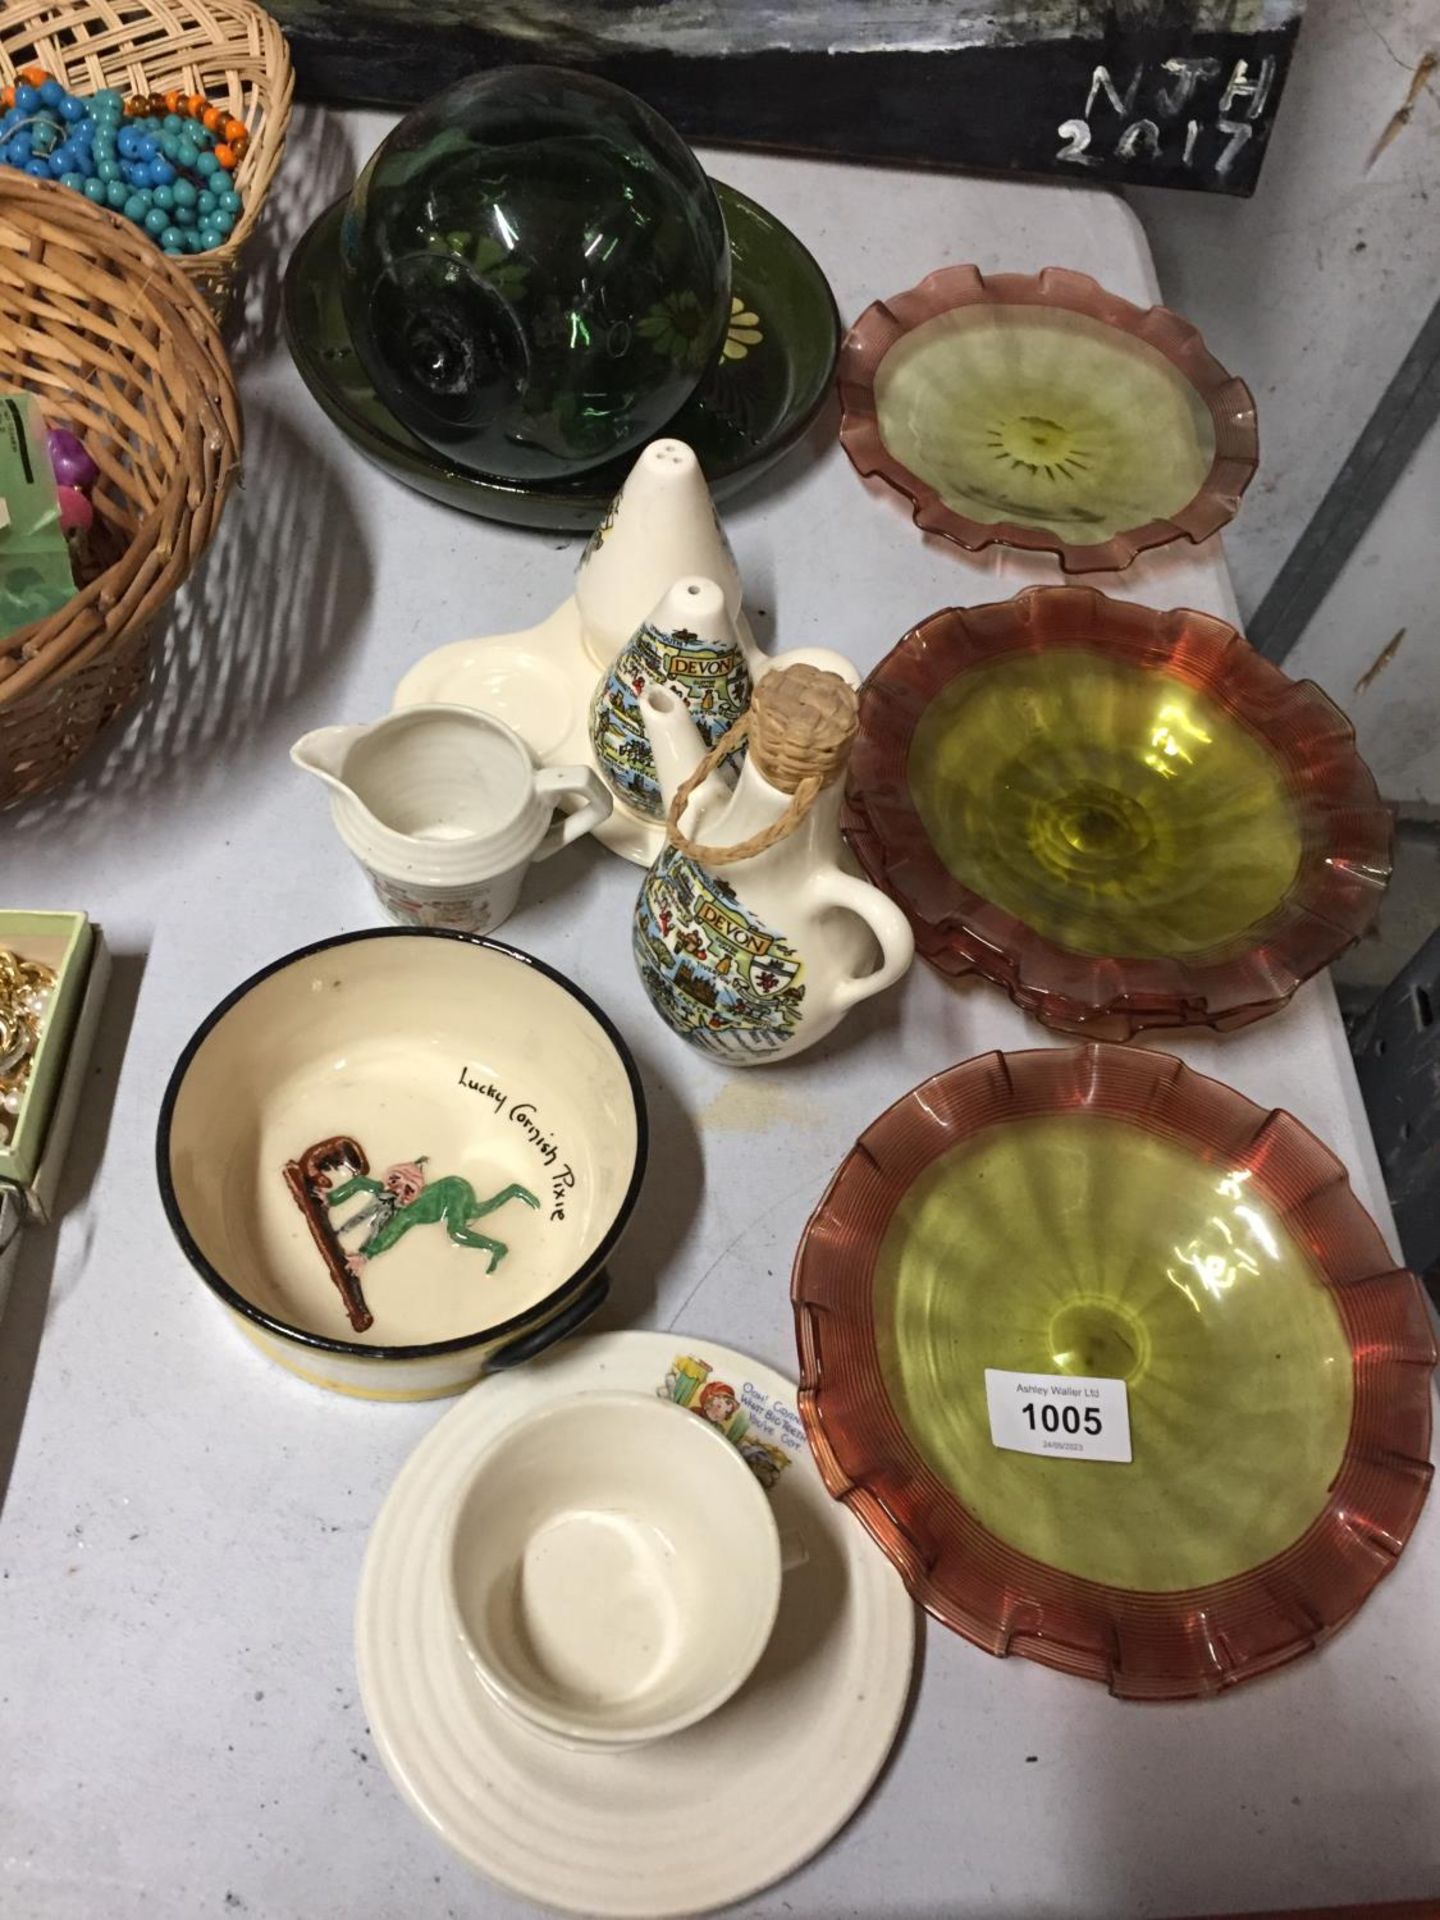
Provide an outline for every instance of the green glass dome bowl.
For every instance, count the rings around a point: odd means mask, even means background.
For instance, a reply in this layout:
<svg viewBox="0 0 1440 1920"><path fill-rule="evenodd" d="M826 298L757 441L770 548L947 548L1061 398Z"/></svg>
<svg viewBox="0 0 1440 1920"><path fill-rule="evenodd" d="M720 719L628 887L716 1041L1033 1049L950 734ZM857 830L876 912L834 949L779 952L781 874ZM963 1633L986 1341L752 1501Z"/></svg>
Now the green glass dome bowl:
<svg viewBox="0 0 1440 1920"><path fill-rule="evenodd" d="M829 284L814 257L774 215L734 187L714 182L729 238L732 267L731 320L713 364L664 431L695 448L715 500L723 503L766 472L805 435L831 396L840 328ZM338 249L344 202L337 202L319 216L293 249L283 281L283 320L291 356L311 396L343 435L387 475L428 497L485 519L564 532L589 532L600 523L630 471L632 455L548 481L507 481L480 473L418 439L389 409L357 355L341 300Z"/></svg>
<svg viewBox="0 0 1440 1920"><path fill-rule="evenodd" d="M548 67L511 67L460 81L405 117L378 148L355 183L340 231L341 284L348 325L361 361L392 412L423 442L481 472L512 481L556 479L635 451L669 422L719 355L730 316L730 263L724 220L713 188L692 152L660 116L632 94L598 77Z"/></svg>
<svg viewBox="0 0 1440 1920"><path fill-rule="evenodd" d="M1140 552L1180 539L1203 541L1231 519L1259 461L1255 408L1249 389L1215 361L1192 325L1164 307L1139 308L1082 274L1050 267L1037 276L982 273L971 265L939 269L910 291L873 304L850 329L841 352L842 443L860 474L878 476L912 500L916 524L972 551L999 544L1056 554L1067 573L1122 569Z"/></svg>
<svg viewBox="0 0 1440 1920"><path fill-rule="evenodd" d="M937 612L906 636L865 682L843 822L862 865L907 911L921 952L944 973L980 972L1046 1024L1094 1038L1125 1039L1147 1027L1240 1027L1283 1006L1301 983L1341 954L1372 923L1390 873L1392 824L1342 713L1310 682L1292 682L1224 622L1186 609L1163 613L1078 587L1033 588L1002 604Z"/></svg>
<svg viewBox="0 0 1440 1920"><path fill-rule="evenodd" d="M1418 1282L1397 1269L1333 1155L1287 1113L1269 1112L1163 1053L1097 1045L976 1057L906 1094L862 1135L807 1224L792 1281L801 1361L800 1413L828 1489L849 1504L935 1617L995 1654L1018 1653L1141 1699L1213 1694L1312 1649L1352 1614L1402 1550L1428 1492L1434 1340ZM985 1371L1124 1381L1132 1449L1129 1461L1016 1451L992 1443Z"/></svg>

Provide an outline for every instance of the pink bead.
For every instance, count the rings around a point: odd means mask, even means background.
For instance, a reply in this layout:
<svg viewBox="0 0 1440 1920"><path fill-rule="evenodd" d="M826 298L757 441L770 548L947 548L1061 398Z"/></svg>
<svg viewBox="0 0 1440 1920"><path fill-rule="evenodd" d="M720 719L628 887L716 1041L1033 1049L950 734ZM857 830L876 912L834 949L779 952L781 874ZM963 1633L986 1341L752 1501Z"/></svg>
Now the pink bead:
<svg viewBox="0 0 1440 1920"><path fill-rule="evenodd" d="M74 486L59 485L57 491L59 500L61 525L64 532L86 531L93 525L94 513L92 504L87 495Z"/></svg>

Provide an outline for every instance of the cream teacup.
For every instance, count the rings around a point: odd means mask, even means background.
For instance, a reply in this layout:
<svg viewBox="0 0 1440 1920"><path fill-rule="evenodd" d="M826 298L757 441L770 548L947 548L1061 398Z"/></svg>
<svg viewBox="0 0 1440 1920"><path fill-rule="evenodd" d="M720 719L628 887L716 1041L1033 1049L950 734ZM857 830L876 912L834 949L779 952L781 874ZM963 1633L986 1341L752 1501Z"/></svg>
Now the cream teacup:
<svg viewBox="0 0 1440 1920"><path fill-rule="evenodd" d="M662 1739L706 1717L729 1699L750 1675L770 1638L780 1599L783 1551L768 1499L741 1456L716 1428L670 1401L631 1392L599 1391L546 1407L510 1429L477 1464L451 1517L448 1596L454 1624L480 1680L496 1701L536 1732L578 1749L616 1751Z"/></svg>

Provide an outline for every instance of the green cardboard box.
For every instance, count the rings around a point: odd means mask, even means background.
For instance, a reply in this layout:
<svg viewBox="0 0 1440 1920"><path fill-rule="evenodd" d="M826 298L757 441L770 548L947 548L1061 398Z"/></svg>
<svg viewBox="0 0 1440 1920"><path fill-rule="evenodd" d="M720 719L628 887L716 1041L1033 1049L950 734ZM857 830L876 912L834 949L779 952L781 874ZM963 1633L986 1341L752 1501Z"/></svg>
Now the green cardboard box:
<svg viewBox="0 0 1440 1920"><path fill-rule="evenodd" d="M57 979L18 1116L0 1116L0 1182L9 1182L27 1194L40 1168L50 1125L60 1093L74 1029L90 971L94 931L83 913L0 911L0 945L22 957L43 962L56 970Z"/></svg>

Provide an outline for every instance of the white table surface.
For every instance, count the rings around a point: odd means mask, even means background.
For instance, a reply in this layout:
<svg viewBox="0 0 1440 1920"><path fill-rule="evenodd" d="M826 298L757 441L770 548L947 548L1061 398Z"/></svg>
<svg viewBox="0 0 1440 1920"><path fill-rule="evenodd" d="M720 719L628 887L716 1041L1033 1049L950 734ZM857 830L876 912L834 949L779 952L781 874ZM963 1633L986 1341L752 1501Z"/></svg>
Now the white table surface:
<svg viewBox="0 0 1440 1920"><path fill-rule="evenodd" d="M332 832L321 792L287 762L286 748L311 725L378 716L414 658L446 640L530 625L567 593L579 540L493 527L424 501L371 470L309 401L277 335L275 258L258 262L237 357L247 420L246 488L232 499L206 569L170 623L166 674L147 705L58 792L0 820L0 898L10 905L86 909L103 924L118 963L58 1231L27 1236L0 1344L0 1739L0 1912L36 1920L497 1916L531 1910L469 1874L401 1805L368 1741L351 1656L352 1609L366 1534L388 1484L444 1405L388 1406L333 1398L283 1373L242 1340L188 1268L165 1227L153 1174L154 1118L174 1058L206 1010L253 969L308 941L373 923L375 908ZM1440 1890L1440 1526L1429 1511L1393 1575L1324 1652L1218 1702L1141 1708L1017 1658L1002 1662L929 1625L915 1706L891 1766L860 1815L816 1862L744 1909L756 1915L1122 1916L1415 1896ZM982 1050L1051 1041L992 988L950 989L923 967L793 1067L727 1073L670 1036L644 1003L628 952L635 870L583 844L540 871L505 936L568 972L610 1010L640 1059L653 1124L650 1172L600 1325L670 1327L731 1342L793 1372L788 1266L809 1210L857 1132L891 1100L938 1068ZM1156 294L1143 236L1120 200L1080 191L716 154L712 170L759 198L803 237L829 274L844 318L945 262L1084 268L1140 300ZM763 643L834 645L868 668L913 621L941 605L997 598L1056 573L1048 562L962 555L918 536L900 502L857 481L825 421L807 445L725 514ZM1245 1035L1167 1043L1260 1102L1291 1108L1346 1160L1361 1198L1389 1228L1388 1207L1328 981ZM380 136L383 119L302 112L271 210L279 257ZM1103 583L1128 596L1234 614L1223 558L1217 543Z"/></svg>

